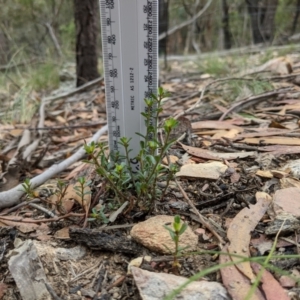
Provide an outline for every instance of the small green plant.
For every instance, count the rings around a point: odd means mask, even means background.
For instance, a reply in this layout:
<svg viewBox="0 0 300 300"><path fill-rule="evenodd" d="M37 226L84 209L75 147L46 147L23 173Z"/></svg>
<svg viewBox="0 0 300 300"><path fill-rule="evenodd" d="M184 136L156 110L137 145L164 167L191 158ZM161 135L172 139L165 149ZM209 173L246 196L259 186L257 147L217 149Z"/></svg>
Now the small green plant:
<svg viewBox="0 0 300 300"><path fill-rule="evenodd" d="M196 62L199 67L201 71L201 72L206 73L213 75L222 76L226 75L230 73L230 69L228 66L228 62L224 59L212 55L210 57L203 61Z"/></svg>
<svg viewBox="0 0 300 300"><path fill-rule="evenodd" d="M63 181L58 179L57 182L56 187L56 191L53 193L56 195L57 199L55 202L55 205L58 211L62 213L65 213L63 207L62 202L65 196L67 189L68 185Z"/></svg>
<svg viewBox="0 0 300 300"><path fill-rule="evenodd" d="M99 220L103 223L107 224L109 221L109 220L106 216L104 212L105 208L105 207L103 204L100 209L98 209L95 207L93 208L89 218L88 217L88 221L94 221Z"/></svg>
<svg viewBox="0 0 300 300"><path fill-rule="evenodd" d="M135 159L138 163L140 169L133 173L131 166L132 157L130 157L130 139L126 137L120 138L119 144L124 148L124 157L117 152L112 152L106 156L106 146L102 143L92 143L89 145L85 145L85 150L89 157L89 161L94 165L98 174L106 179L108 188L113 192L115 201L120 204L130 199L131 207L136 204L143 210L148 211L152 209L155 201L165 194L165 191L162 192L157 186L158 181L166 181L168 185L177 170L176 166L172 165L168 167L162 164L162 160L171 146L175 142L170 138L172 130L177 126L177 120L171 118L165 121L162 127L165 134L164 143L158 139L157 128L156 124L159 116L162 112L162 100L169 94L159 87L157 96L153 94L150 98L145 99L146 109L142 114L145 120L146 128L146 134L137 133L142 139L139 152Z"/></svg>
<svg viewBox="0 0 300 300"><path fill-rule="evenodd" d="M35 90L40 90L57 88L59 85L59 65L58 65L54 62L50 61L40 65L34 69L29 70L29 72L28 85L34 89Z"/></svg>
<svg viewBox="0 0 300 300"><path fill-rule="evenodd" d="M35 191L34 190L31 185L30 179L28 178L27 177L22 185L23 188L26 194L26 198L28 199L32 199L36 197Z"/></svg>
<svg viewBox="0 0 300 300"><path fill-rule="evenodd" d="M174 242L175 246L175 250L173 256L174 258L173 263L173 267L175 268L179 268L180 266L180 262L179 264L178 258L181 254L183 250L184 250L188 247L180 247L179 244L179 239L181 235L185 232L188 226L187 225L187 224L182 222L179 215L175 215L174 218L174 222L172 223L172 227L174 228L167 227L169 226L164 225L164 228L168 230L172 239Z"/></svg>
<svg viewBox="0 0 300 300"><path fill-rule="evenodd" d="M79 177L77 183L78 181L78 185L75 185L74 188L76 194L80 197L82 206L85 211L86 215L88 212L90 203L86 203L86 195L88 195L92 193L88 187L91 185L91 180L87 181L85 177Z"/></svg>
<svg viewBox="0 0 300 300"><path fill-rule="evenodd" d="M256 95L272 90L273 88L272 84L268 81L264 80L262 80L258 78L258 79L249 80L239 79L230 80L226 85L228 89L228 91L225 95L226 98L231 101L236 100L237 97L242 97L242 98L246 97L250 95Z"/></svg>

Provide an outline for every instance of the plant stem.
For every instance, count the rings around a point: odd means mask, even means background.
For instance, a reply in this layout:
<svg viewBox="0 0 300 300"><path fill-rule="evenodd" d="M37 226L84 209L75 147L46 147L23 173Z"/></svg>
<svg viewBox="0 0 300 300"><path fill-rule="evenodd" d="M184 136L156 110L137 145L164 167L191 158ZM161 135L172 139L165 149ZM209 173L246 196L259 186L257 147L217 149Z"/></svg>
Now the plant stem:
<svg viewBox="0 0 300 300"><path fill-rule="evenodd" d="M124 194L123 196L123 192L122 194L115 185L113 181L109 178L109 176L104 168L98 163L97 159L93 156L92 157L92 158L94 162L94 163L97 167L98 168L100 169L102 173L108 181L110 183L111 187L118 196L119 194L119 197L125 201L126 201L126 198Z"/></svg>
<svg viewBox="0 0 300 300"><path fill-rule="evenodd" d="M128 167L130 174L132 180L135 187L136 187L136 182L132 171L129 155L128 146L124 146L125 150L126 159L127 161Z"/></svg>

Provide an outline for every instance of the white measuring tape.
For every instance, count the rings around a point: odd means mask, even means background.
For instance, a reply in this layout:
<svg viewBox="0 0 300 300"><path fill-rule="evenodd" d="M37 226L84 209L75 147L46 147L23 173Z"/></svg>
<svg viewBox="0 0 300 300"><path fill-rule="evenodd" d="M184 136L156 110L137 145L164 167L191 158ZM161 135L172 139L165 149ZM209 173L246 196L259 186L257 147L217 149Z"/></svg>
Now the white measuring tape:
<svg viewBox="0 0 300 300"><path fill-rule="evenodd" d="M156 94L158 86L158 0L100 0L100 8L103 58L104 64L105 85L109 140L109 146L111 151L118 151L123 155L125 154L122 146L118 144L121 137L131 138L130 144L131 154L131 158L136 157L139 151L141 137L135 134L137 132L145 135L146 129L144 117L141 116L141 112L145 112L145 106L144 99L148 97L153 93Z"/></svg>

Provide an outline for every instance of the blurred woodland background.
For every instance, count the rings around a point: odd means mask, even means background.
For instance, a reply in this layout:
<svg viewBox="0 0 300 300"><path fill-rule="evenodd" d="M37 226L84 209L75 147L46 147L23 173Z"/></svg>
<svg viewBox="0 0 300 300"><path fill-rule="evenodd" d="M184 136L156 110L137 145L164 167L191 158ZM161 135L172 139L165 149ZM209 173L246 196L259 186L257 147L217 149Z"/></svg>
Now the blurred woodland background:
<svg viewBox="0 0 300 300"><path fill-rule="evenodd" d="M21 72L25 69L28 76L34 89L51 89L57 87L60 79L58 75L61 71L61 65L68 63L77 63L77 87L97 77L102 74L101 51L101 31L99 19L99 5L98 0L47 0L0 0L1 5L0 16L0 71L7 75L0 77L0 85L8 84L13 89L20 85L17 81L15 73L8 80L9 72L14 68ZM300 38L299 14L300 10L300 0L159 0L159 10L160 54L175 55L183 55L216 51L245 47L258 44L269 45L285 45L298 42Z"/></svg>

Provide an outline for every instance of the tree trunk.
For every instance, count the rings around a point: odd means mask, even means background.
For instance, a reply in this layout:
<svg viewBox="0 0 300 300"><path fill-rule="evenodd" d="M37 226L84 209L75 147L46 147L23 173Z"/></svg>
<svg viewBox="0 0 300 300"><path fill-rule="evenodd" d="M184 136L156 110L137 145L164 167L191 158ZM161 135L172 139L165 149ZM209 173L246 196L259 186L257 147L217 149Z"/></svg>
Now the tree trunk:
<svg viewBox="0 0 300 300"><path fill-rule="evenodd" d="M274 38L275 28L275 18L278 2L278 0L265 0L264 11L262 25L262 34L266 42L272 42L273 38Z"/></svg>
<svg viewBox="0 0 300 300"><path fill-rule="evenodd" d="M255 44L266 42L272 42L274 36L275 26L274 21L277 7L278 3L278 0L245 0L248 8L248 12L250 16L252 31L253 40Z"/></svg>
<svg viewBox="0 0 300 300"><path fill-rule="evenodd" d="M230 49L231 47L231 34L229 24L229 14L228 10L229 10L227 2L227 0L222 0L222 25L224 37L224 45L225 49Z"/></svg>
<svg viewBox="0 0 300 300"><path fill-rule="evenodd" d="M291 33L291 35L295 34L295 33L297 26L299 16L300 12L300 0L297 0L296 8L296 12L293 22Z"/></svg>
<svg viewBox="0 0 300 300"><path fill-rule="evenodd" d="M169 5L169 0L159 0L159 35L163 33L168 31L169 15L168 9ZM166 59L167 53L167 40L168 36L166 36L166 37L160 40L159 43L159 52L160 54L164 53L165 68L167 67L167 63Z"/></svg>
<svg viewBox="0 0 300 300"><path fill-rule="evenodd" d="M89 81L90 81L99 77L99 74L97 68L98 63L97 50L97 37L98 33L97 29L98 7L98 0L74 0L74 14L75 18L76 38L76 64L77 86L78 87Z"/></svg>

